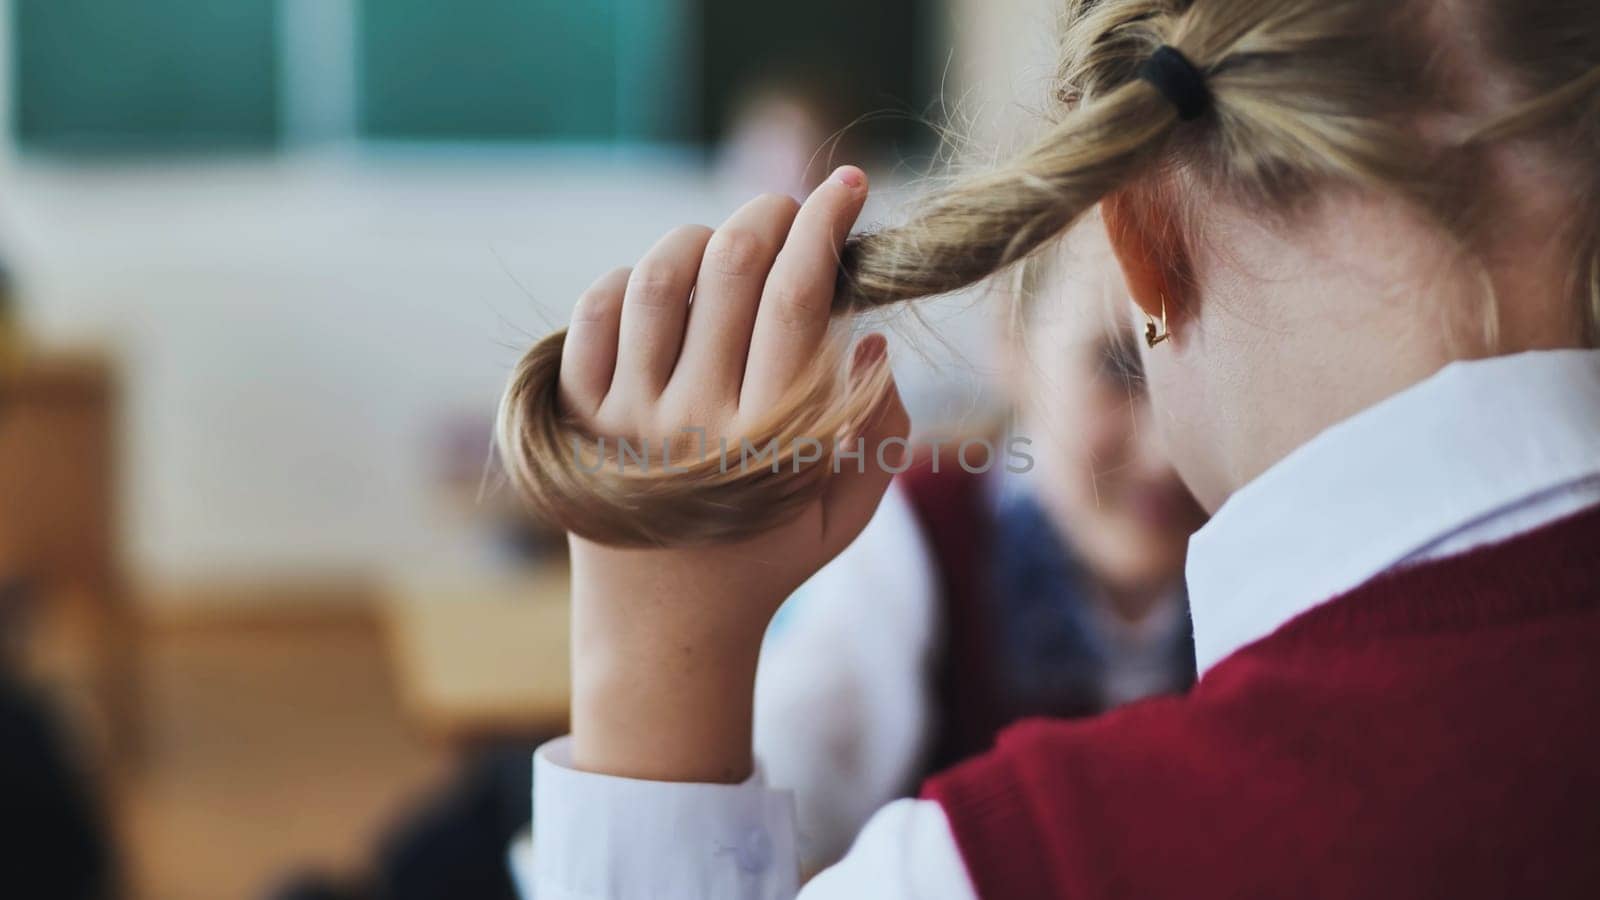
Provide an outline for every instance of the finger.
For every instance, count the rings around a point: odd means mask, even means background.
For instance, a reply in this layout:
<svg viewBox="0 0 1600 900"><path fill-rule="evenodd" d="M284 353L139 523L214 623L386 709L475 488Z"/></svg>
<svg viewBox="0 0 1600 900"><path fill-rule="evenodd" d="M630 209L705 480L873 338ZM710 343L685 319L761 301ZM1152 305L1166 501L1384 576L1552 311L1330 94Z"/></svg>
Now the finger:
<svg viewBox="0 0 1600 900"><path fill-rule="evenodd" d="M904 470L909 461L909 448L906 443L910 430L910 420L891 375L885 385L885 392L858 436L847 440L848 449L854 451L861 440L862 460L843 460L823 493L823 545L829 554L839 553L854 540L872 517L895 474ZM859 382L871 378L880 366L887 366L886 342L881 335L871 335L857 346L852 367L852 380Z"/></svg>
<svg viewBox="0 0 1600 900"><path fill-rule="evenodd" d="M667 384L680 351L689 301L704 251L713 231L705 226L683 226L668 233L640 260L629 278L622 307L619 340L621 349L612 383L612 393L621 390L635 393L638 399L653 400Z"/></svg>
<svg viewBox="0 0 1600 900"><path fill-rule="evenodd" d="M841 167L809 197L796 216L792 228L766 282L752 338L740 401L741 409L761 410L772 406L817 356L829 323L840 250L867 196L866 176L857 167Z"/></svg>
<svg viewBox="0 0 1600 900"><path fill-rule="evenodd" d="M681 360L672 381L737 402L749 350L750 341L765 282L795 218L799 205L788 196L774 194L761 196L742 207L718 229L706 248L689 313Z"/></svg>
<svg viewBox="0 0 1600 900"><path fill-rule="evenodd" d="M620 323L625 288L632 270L621 267L603 276L581 295L574 309L563 345L560 370L560 388L562 404L569 411L582 416L592 416L599 408L610 388L617 360Z"/></svg>

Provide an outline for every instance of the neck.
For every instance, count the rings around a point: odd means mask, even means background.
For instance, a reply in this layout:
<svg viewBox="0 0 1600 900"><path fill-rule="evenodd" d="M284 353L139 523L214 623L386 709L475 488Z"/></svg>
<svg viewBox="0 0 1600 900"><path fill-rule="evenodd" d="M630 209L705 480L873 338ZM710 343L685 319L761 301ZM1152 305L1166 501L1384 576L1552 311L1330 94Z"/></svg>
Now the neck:
<svg viewBox="0 0 1600 900"><path fill-rule="evenodd" d="M1245 222L1233 223L1245 236L1231 260L1213 259L1201 275L1207 299L1178 355L1205 359L1179 360L1201 377L1212 445L1221 449L1202 478L1206 505L1213 510L1229 495L1329 427L1425 379L1453 361L1582 344L1573 309L1557 279L1529 277L1531 273L1489 270L1494 298L1485 290L1484 269L1470 267L1426 225L1401 208L1351 199L1331 202L1327 209L1287 232Z"/></svg>

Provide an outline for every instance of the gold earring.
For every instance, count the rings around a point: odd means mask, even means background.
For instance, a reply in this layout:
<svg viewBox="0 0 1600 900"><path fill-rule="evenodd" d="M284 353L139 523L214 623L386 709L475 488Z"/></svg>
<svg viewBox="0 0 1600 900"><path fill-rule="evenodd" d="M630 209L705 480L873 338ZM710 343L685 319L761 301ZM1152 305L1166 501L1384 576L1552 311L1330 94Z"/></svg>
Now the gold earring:
<svg viewBox="0 0 1600 900"><path fill-rule="evenodd" d="M1148 347L1153 349L1161 343L1171 338L1171 333L1168 327L1164 294L1162 297L1162 304L1161 309L1162 313L1159 333L1156 321L1146 313L1147 322L1145 332L1145 337Z"/></svg>

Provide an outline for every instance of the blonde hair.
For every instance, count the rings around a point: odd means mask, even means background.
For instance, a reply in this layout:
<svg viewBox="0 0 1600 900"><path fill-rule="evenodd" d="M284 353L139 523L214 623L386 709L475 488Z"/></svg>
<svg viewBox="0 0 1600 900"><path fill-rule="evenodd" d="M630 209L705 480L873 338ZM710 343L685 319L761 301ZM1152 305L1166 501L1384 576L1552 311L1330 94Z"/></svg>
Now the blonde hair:
<svg viewBox="0 0 1600 900"><path fill-rule="evenodd" d="M1572 292L1590 346L1600 341L1600 204L1591 168L1600 146L1600 22L1589 0L1066 0L1059 79L1063 113L1045 135L1006 167L972 177L926 200L906 224L851 240L842 256L834 310L841 320L855 313L963 289L1026 259L1110 195L1136 193L1176 205L1177 182L1288 221L1327 186L1352 186L1406 199L1465 249L1472 249L1502 197L1471 186L1498 183L1483 174L1499 152L1531 142L1567 172L1571 201L1563 240L1575 258ZM784 471L721 467L715 454L683 471L589 471L577 460L576 442L594 441L560 411L557 387L563 332L536 344L518 365L502 403L498 438L507 473L538 514L579 535L620 546L722 542L783 521L814 497L827 460L791 467L793 438L850 433L870 414L887 383L886 370L851 386L839 377L842 340L753 434L756 447L779 439ZM1213 100L1209 116L1188 123L1138 69L1163 44L1174 47L1203 72Z"/></svg>

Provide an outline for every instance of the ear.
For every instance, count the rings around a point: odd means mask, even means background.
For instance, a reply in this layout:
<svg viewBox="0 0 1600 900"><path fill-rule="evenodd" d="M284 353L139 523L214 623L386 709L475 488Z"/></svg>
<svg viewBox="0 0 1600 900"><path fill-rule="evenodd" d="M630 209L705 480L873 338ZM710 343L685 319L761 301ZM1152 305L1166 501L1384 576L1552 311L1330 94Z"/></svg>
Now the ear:
<svg viewBox="0 0 1600 900"><path fill-rule="evenodd" d="M1164 311L1169 325L1175 332L1186 311L1185 285L1189 284L1190 258L1168 207L1148 191L1123 191L1102 200L1102 215L1112 249L1123 272L1132 299L1151 318L1161 320Z"/></svg>

